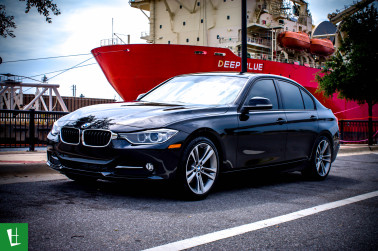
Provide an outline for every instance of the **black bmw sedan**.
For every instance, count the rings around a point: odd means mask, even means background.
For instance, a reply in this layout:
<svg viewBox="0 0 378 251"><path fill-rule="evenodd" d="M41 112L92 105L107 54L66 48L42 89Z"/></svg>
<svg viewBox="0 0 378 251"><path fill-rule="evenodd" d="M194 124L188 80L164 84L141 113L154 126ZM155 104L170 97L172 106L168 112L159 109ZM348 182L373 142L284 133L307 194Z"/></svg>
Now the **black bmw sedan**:
<svg viewBox="0 0 378 251"><path fill-rule="evenodd" d="M163 83L147 93L140 96L136 102L107 104L84 107L57 120L48 136L48 165L71 179L79 181L93 181L99 179L173 179L182 190L183 195L195 199L202 199L212 190L220 173L259 168L273 168L285 171L302 171L303 175L319 180L326 178L336 157L339 147L339 133L337 121L331 110L327 109L299 84L287 78L268 74L207 73L177 76Z"/></svg>

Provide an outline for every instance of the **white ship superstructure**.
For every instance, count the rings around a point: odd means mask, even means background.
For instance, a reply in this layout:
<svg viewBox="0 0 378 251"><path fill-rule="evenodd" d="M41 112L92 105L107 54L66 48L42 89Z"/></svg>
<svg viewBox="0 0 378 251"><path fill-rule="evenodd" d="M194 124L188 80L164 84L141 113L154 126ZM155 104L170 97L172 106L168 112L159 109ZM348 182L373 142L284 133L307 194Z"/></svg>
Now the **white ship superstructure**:
<svg viewBox="0 0 378 251"><path fill-rule="evenodd" d="M143 34L142 38L146 39L148 43L159 44L171 44L194 45L229 48L236 54L240 56L241 44L241 0L236 0L130 0L131 7L139 8L149 19L150 31ZM312 26L312 20L307 1L302 0L247 0L247 38L248 54L250 58L262 59L286 62L298 61L302 64L315 64L314 59L308 53L281 48L277 42L277 34L284 31L303 32L311 36Z"/></svg>

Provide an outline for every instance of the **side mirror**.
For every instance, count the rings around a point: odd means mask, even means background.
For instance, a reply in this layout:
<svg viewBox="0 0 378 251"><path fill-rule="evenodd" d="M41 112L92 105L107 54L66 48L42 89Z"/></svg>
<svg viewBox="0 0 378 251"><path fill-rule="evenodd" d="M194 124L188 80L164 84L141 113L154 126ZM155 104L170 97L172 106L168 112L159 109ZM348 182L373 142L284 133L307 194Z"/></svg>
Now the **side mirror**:
<svg viewBox="0 0 378 251"><path fill-rule="evenodd" d="M243 107L242 112L243 113L247 113L251 110L268 110L273 108L273 106L271 102L268 98L260 97L254 97L249 100L248 104Z"/></svg>
<svg viewBox="0 0 378 251"><path fill-rule="evenodd" d="M144 93L138 95L136 100L138 101L142 98L144 98L142 97L146 94Z"/></svg>

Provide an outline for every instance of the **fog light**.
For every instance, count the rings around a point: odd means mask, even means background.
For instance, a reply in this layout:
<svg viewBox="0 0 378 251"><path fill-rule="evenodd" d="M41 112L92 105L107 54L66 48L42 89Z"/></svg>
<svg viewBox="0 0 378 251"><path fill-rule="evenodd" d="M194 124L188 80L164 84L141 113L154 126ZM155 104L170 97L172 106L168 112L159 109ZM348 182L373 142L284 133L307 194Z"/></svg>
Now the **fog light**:
<svg viewBox="0 0 378 251"><path fill-rule="evenodd" d="M149 163L148 164L147 162L146 167L147 170L152 172L154 169L154 168L153 164Z"/></svg>

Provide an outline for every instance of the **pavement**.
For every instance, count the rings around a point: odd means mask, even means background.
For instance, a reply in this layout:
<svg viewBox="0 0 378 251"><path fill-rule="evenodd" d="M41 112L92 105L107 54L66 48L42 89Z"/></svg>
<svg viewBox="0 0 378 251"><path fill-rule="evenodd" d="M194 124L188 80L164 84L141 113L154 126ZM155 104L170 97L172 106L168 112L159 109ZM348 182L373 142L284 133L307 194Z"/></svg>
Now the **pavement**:
<svg viewBox="0 0 378 251"><path fill-rule="evenodd" d="M47 160L46 149L30 152L20 148L20 151L16 151L13 149L6 151L3 149L0 153L0 184L6 184L28 182L42 181L53 180L66 179L65 176L52 169L48 167L46 163Z"/></svg>
<svg viewBox="0 0 378 251"><path fill-rule="evenodd" d="M22 182L26 182L41 181L59 179L65 179L66 177L53 170L46 165L47 158L46 153L46 148L39 148L35 151L28 151L24 148L20 149L0 149L0 184L6 184ZM371 146L359 144L350 144L346 145L342 145L338 154L338 156L356 155L376 152L378 154L378 145Z"/></svg>
<svg viewBox="0 0 378 251"><path fill-rule="evenodd" d="M364 155L354 151L348 155L338 156L327 179L321 182L305 179L298 173L251 172L235 173L221 176L213 192L203 201L186 201L166 182L145 182L139 181L129 182L98 182L83 184L65 179L40 182L19 182L0 186L0 222L15 223L28 223L28 244L30 250L57 250L61 251L82 250L142 250L155 247L161 250L175 250L175 243L184 243L179 249L195 250L378 250L378 223L377 219L378 193L378 152L370 152ZM25 164L27 168L35 167L36 164Z"/></svg>

